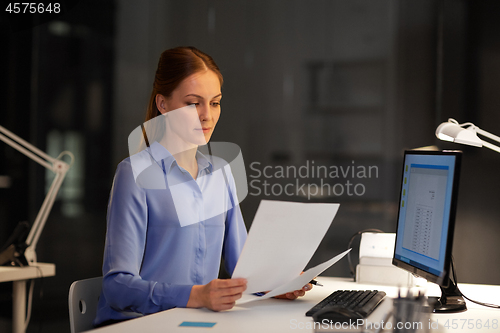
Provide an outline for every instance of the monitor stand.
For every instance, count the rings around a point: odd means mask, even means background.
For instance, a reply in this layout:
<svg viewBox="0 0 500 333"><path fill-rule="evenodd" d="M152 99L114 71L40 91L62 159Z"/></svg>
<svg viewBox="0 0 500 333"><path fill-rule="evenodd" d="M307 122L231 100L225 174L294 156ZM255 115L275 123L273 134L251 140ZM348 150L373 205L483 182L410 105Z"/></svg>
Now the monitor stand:
<svg viewBox="0 0 500 333"><path fill-rule="evenodd" d="M448 278L447 288L440 285L441 293L442 291L441 297L428 297L428 303L434 313L449 313L462 312L467 310L466 304L464 299L456 284L454 283Z"/></svg>

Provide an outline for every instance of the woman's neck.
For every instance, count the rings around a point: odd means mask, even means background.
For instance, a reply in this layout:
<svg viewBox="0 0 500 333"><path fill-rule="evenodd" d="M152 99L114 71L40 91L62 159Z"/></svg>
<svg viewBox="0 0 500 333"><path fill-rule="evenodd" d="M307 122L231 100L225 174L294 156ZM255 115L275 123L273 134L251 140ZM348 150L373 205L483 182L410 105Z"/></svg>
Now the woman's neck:
<svg viewBox="0 0 500 333"><path fill-rule="evenodd" d="M167 135L160 142L174 157L178 165L188 171L192 175L193 179L196 179L198 171L198 166L196 158L197 145L185 142L177 136Z"/></svg>
<svg viewBox="0 0 500 333"><path fill-rule="evenodd" d="M178 165L187 170L190 171L196 168L197 169L196 153L197 149L196 148L185 151L177 153L178 154L173 155L176 160ZM197 178L195 177L193 176L193 178Z"/></svg>

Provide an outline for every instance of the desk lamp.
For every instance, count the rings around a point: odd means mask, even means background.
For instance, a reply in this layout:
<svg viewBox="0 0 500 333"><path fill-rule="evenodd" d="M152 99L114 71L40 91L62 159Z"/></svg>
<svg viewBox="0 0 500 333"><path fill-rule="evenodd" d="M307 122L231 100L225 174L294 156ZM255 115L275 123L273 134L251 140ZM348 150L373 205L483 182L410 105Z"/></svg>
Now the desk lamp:
<svg viewBox="0 0 500 333"><path fill-rule="evenodd" d="M54 179L26 239L24 248L15 248L15 244L11 244L0 254L3 258L7 258L13 264L22 265L32 265L37 262L35 249L40 236L42 232L49 214L51 210L58 192L66 174L73 163L74 157L72 153L68 151L63 151L56 159L50 156L8 130L0 125L0 139L10 146L14 148L46 168L55 173ZM69 164L60 159L65 155L70 156L71 160Z"/></svg>
<svg viewBox="0 0 500 333"><path fill-rule="evenodd" d="M459 124L455 119L449 118L448 122L444 122L439 125L436 130L436 136L443 141L448 141L463 144L479 147L486 147L500 153L500 147L492 144L486 141L481 140L477 135L478 134L500 143L500 137L497 136L483 130L471 123Z"/></svg>

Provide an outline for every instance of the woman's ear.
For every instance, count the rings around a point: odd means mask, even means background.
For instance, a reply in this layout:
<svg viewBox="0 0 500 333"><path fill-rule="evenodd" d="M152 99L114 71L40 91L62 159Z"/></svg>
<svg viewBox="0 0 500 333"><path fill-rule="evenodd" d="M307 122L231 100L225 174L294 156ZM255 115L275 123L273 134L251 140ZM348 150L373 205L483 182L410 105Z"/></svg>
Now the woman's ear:
<svg viewBox="0 0 500 333"><path fill-rule="evenodd" d="M167 100L164 95L158 94L157 94L155 98L156 105L161 114L165 114L168 110L168 104Z"/></svg>

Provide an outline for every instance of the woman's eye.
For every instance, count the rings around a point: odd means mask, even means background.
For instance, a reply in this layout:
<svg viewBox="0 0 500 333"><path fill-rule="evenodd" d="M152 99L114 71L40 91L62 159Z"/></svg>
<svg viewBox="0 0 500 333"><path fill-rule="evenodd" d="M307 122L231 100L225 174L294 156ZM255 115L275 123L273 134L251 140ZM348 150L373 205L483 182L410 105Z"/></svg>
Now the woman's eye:
<svg viewBox="0 0 500 333"><path fill-rule="evenodd" d="M195 105L196 106L200 104L197 102L187 102L186 105Z"/></svg>
<svg viewBox="0 0 500 333"><path fill-rule="evenodd" d="M212 102L212 106L216 107L221 105L220 102Z"/></svg>

